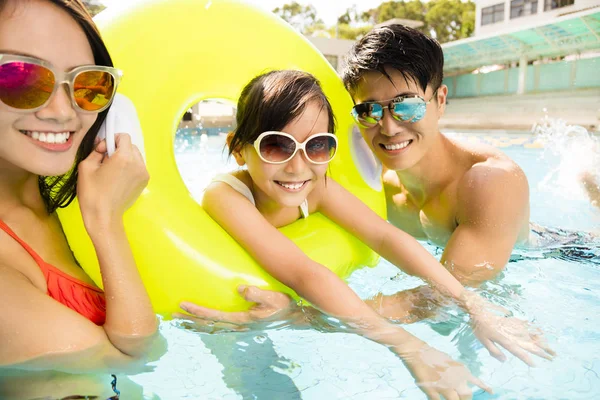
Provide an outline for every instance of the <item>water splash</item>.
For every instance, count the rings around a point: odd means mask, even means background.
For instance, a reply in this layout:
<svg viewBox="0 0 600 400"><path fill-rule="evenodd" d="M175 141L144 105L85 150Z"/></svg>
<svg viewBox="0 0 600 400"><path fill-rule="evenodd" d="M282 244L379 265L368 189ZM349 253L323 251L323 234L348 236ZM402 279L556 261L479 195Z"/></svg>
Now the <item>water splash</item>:
<svg viewBox="0 0 600 400"><path fill-rule="evenodd" d="M550 171L540 183L540 189L576 199L581 199L585 197L585 192L581 180L586 173L596 177L600 177L600 140L591 134L584 128L580 126L567 124L565 120L549 118L547 115L539 124L534 125L533 132L544 145L543 158L558 158L558 166Z"/></svg>

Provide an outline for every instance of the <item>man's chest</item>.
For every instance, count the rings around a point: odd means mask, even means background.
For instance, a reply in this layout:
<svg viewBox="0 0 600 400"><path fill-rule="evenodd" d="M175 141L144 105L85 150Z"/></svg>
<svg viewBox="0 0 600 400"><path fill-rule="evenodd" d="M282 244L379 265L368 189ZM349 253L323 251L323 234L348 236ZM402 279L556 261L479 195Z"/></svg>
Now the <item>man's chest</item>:
<svg viewBox="0 0 600 400"><path fill-rule="evenodd" d="M388 219L391 223L406 232L419 239L426 239L437 245L444 246L448 241L457 226L456 215L456 196L452 192L452 188L448 188L421 205L417 205L402 188L392 188L386 187L386 196Z"/></svg>

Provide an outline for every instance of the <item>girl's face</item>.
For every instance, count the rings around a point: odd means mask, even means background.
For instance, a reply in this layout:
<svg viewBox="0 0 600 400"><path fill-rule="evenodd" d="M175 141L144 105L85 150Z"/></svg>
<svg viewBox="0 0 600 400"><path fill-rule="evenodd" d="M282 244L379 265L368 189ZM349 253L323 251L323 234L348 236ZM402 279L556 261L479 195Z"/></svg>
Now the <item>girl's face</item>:
<svg viewBox="0 0 600 400"><path fill-rule="evenodd" d="M247 165L248 171L254 183L255 195L258 200L274 202L283 207L297 207L304 201L320 180L324 179L329 164L315 164L309 161L303 151L299 150L292 159L282 164L272 164L265 162L260 158L252 144L246 144L240 152L233 152L239 165ZM317 133L328 133L328 116L326 111L318 102L310 102L300 116L285 126L282 131L291 135L300 143L304 142L307 138Z"/></svg>
<svg viewBox="0 0 600 400"><path fill-rule="evenodd" d="M0 102L0 168L7 170L19 170L37 175L48 176L60 175L69 171L73 165L77 151L85 135L97 118L97 114L80 113L73 108L67 86L63 85L45 107L35 112L17 111L8 108ZM16 54L37 58L49 62L58 70L68 71L78 66L94 64L94 57L89 43L83 30L69 14L47 0L17 0L9 2L0 15L0 53ZM49 137L57 138L59 134L64 138L68 135L68 141L58 146L49 143Z"/></svg>

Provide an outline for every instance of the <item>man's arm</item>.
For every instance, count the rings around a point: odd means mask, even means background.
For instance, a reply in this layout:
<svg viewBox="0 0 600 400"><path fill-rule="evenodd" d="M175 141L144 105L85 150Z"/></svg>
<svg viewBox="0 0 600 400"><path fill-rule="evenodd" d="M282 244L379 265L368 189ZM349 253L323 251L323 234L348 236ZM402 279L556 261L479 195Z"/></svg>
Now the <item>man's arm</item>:
<svg viewBox="0 0 600 400"><path fill-rule="evenodd" d="M457 187L457 221L458 225L447 244L441 262L465 285L476 286L494 277L504 268L508 261L513 248L521 234L529 229L529 189L527 179L522 170L510 160L489 160L484 163L476 164L465 175Z"/></svg>
<svg viewBox="0 0 600 400"><path fill-rule="evenodd" d="M457 190L457 217L458 226L450 237L443 254L441 261L463 285L477 286L497 275L506 266L512 250L521 232L528 229L529 215L529 191L527 179L522 170L510 160L491 160L473 166L460 181ZM408 323L434 316L437 308L445 302L444 298L427 286L422 286L416 288L368 300L367 303L383 316Z"/></svg>

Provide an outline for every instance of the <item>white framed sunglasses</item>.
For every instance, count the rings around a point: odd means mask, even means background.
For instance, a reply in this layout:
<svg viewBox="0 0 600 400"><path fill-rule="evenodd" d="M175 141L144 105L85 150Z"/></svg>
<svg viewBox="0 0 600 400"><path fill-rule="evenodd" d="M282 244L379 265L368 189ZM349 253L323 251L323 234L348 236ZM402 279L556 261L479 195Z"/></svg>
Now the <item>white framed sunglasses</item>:
<svg viewBox="0 0 600 400"><path fill-rule="evenodd" d="M77 67L67 72L61 71L48 62L36 58L18 55L0 53L0 102L13 110L23 112L36 112L48 104L61 86L65 83L69 88L69 96L74 109L84 113L98 113L104 110L111 104L122 76L122 71L112 67L93 65L86 65Z"/></svg>
<svg viewBox="0 0 600 400"><path fill-rule="evenodd" d="M325 164L331 162L337 151L338 140L334 134L328 133L318 133L310 136L304 142L300 143L291 135L285 132L273 131L268 131L260 134L253 144L254 147L261 160L270 164L282 164L287 162L293 158L299 150L303 151L308 161L315 164Z"/></svg>

